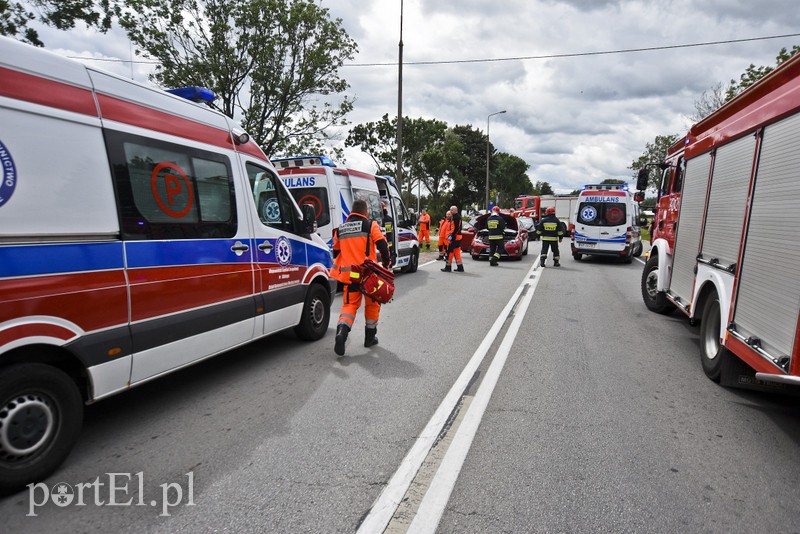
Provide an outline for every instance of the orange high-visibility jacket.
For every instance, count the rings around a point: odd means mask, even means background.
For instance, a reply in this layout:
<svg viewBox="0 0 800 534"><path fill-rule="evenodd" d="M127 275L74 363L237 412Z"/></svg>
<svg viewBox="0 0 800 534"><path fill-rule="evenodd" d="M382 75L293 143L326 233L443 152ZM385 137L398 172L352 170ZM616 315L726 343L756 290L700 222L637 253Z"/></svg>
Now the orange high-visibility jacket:
<svg viewBox="0 0 800 534"><path fill-rule="evenodd" d="M419 219L420 231L426 231L430 230L430 226L431 220L430 216L427 214L423 214L419 216Z"/></svg>
<svg viewBox="0 0 800 534"><path fill-rule="evenodd" d="M360 265L368 258L377 262L375 250L377 244L382 241L385 247L386 240L377 221L371 220L360 214L355 212L350 214L345 222L336 229L333 236L334 265L331 270L331 277L336 279L345 284L350 284L350 274L352 265Z"/></svg>

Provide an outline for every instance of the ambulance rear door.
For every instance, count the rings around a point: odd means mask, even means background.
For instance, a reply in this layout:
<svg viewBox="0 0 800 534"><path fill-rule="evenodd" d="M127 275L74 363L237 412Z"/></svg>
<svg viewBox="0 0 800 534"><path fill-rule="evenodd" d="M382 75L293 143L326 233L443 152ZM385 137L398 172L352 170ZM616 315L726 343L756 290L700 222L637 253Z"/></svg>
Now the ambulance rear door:
<svg viewBox="0 0 800 534"><path fill-rule="evenodd" d="M323 240L331 247L333 230L341 223L336 220L336 201L337 189L328 175L330 168L324 167L311 168L296 167L279 170L279 175L300 208L305 204L309 204L314 207L317 224L317 232Z"/></svg>
<svg viewBox="0 0 800 534"><path fill-rule="evenodd" d="M590 254L592 250L611 252L623 251L626 245L627 227L629 217L625 191L592 190L583 192L579 197L575 216L574 241L574 247Z"/></svg>

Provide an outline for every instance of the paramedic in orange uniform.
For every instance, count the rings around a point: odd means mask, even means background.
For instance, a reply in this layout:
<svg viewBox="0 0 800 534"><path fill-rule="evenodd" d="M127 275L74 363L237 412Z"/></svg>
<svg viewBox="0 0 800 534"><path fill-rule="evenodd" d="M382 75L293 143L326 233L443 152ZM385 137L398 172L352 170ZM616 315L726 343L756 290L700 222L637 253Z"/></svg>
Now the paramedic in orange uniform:
<svg viewBox="0 0 800 534"><path fill-rule="evenodd" d="M391 263L390 254L386 239L377 221L368 218L369 211L365 200L357 200L353 202L351 213L343 224L334 231L333 242L334 265L331 270L331 276L344 284L343 303L336 331L334 351L341 357L345 352L345 343L354 322L357 311L361 305L363 295L354 285L358 285L357 273L351 273L351 265L361 265L367 258L376 261L375 247L380 251L382 265L388 268ZM381 303L365 298L365 337L364 346L368 347L378 344L376 336Z"/></svg>
<svg viewBox="0 0 800 534"><path fill-rule="evenodd" d="M426 250L430 250L430 230L431 220L430 216L427 212L427 209L423 208L422 213L419 217L418 221L419 225L419 231L418 240L420 248L421 248L423 244L424 239L426 243Z"/></svg>
<svg viewBox="0 0 800 534"><path fill-rule="evenodd" d="M446 266L440 271L447 272L452 272L451 263L454 257L457 267L455 272L464 272L464 269L461 256L462 223L460 214L456 206L451 206L450 211L452 217L448 227L447 244L448 242L448 251L446 260Z"/></svg>
<svg viewBox="0 0 800 534"><path fill-rule="evenodd" d="M448 254L447 250L448 246L447 237L452 216L449 210L448 210L440 221L439 226L438 244L439 254L438 260L445 260Z"/></svg>

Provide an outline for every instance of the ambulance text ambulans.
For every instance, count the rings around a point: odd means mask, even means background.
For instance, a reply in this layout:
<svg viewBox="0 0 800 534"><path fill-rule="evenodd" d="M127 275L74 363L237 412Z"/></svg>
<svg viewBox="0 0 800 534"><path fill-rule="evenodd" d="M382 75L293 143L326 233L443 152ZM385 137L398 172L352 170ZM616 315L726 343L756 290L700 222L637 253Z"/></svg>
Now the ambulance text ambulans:
<svg viewBox="0 0 800 534"><path fill-rule="evenodd" d="M631 263L634 257L641 255L642 246L639 228L639 206L632 192L628 191L627 185L621 184L584 185L575 205L570 222L572 257L580 261L583 255L602 255L620 258L626 263Z"/></svg>
<svg viewBox="0 0 800 534"><path fill-rule="evenodd" d="M696 322L700 320L700 358L705 375L716 381L751 384L753 380L782 384L800 384L800 337L798 333L800 302L800 248L797 244L797 211L800 185L800 56L794 56L741 94L692 127L686 137L671 147L661 173L655 219L652 226L652 249L641 278L643 302L653 311L667 314L676 308ZM639 175L638 189L647 187L648 174L646 169Z"/></svg>
<svg viewBox="0 0 800 534"><path fill-rule="evenodd" d="M301 156L272 160L285 184L300 205L310 204L314 207L317 218L318 232L323 239L332 246L333 230L345 221L350 212L353 201L360 198L366 201L370 209L372 218L378 221L385 230L392 254L394 267L404 272L416 273L419 257L419 246L413 220L402 202L399 190L391 177L375 175L347 168L337 167L333 161L323 156Z"/></svg>
<svg viewBox="0 0 800 534"><path fill-rule="evenodd" d="M327 246L315 233L313 212L300 210L265 155L232 120L198 103L84 65L16 41L0 38L0 325L0 492L6 493L47 476L68 456L81 427L83 405L113 395L169 372L283 329L294 328L300 339L320 339L328 328L332 291L327 272L333 262Z"/></svg>

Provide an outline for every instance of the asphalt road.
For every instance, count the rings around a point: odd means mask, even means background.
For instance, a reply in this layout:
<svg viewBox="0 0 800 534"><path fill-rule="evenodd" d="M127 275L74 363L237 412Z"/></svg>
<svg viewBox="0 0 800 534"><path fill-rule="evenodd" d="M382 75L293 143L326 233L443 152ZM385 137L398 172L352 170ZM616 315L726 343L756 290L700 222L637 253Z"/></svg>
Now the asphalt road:
<svg viewBox="0 0 800 534"><path fill-rule="evenodd" d="M344 358L337 358L332 349L338 298L329 335L317 343L302 343L285 333L252 344L89 407L80 443L61 469L40 487L0 501L3 532L353 532L376 515L376 504L427 434L424 430L483 346L488 347L435 438L434 454L427 458L390 525L390 531L403 531L440 484L439 466L461 449L465 456L445 500L439 522L421 525L440 532L794 532L800 524L797 459L800 455L800 402L779 395L721 388L706 379L699 366L697 331L678 315L663 317L646 312L639 293L640 262L627 265L600 259L575 262L566 254L561 268L532 269L539 243L532 243L529 257L493 268L465 257L466 273L441 273L441 262L425 265L415 274L399 275L395 301L383 308L376 347L363 349L363 316L357 321ZM57 491L59 481L68 484L76 498L63 508L44 500L46 491ZM471 443L460 438L483 394L488 400ZM499 336L485 340L499 316ZM494 390L488 395L493 370L499 372ZM83 485L83 506L78 505L77 487Z"/></svg>

